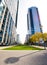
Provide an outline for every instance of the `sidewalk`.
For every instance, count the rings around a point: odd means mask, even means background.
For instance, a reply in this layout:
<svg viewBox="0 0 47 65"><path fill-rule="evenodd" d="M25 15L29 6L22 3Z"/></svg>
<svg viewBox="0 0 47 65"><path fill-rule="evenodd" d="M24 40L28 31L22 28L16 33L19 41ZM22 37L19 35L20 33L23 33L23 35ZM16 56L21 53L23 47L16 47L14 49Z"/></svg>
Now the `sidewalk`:
<svg viewBox="0 0 47 65"><path fill-rule="evenodd" d="M33 47L40 48L44 49L44 46L40 46L32 45ZM47 47L45 47L46 48L47 50Z"/></svg>
<svg viewBox="0 0 47 65"><path fill-rule="evenodd" d="M2 50L2 49L11 47L13 46L0 46L0 50Z"/></svg>

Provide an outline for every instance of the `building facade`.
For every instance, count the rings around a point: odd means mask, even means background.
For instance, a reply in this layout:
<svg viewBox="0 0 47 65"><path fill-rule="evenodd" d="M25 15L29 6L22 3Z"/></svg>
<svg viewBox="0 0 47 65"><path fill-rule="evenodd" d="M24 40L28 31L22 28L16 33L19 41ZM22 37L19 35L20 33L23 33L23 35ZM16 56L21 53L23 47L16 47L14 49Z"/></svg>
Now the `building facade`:
<svg viewBox="0 0 47 65"><path fill-rule="evenodd" d="M25 41L25 43L27 43L30 37L30 35L28 34L26 34Z"/></svg>
<svg viewBox="0 0 47 65"><path fill-rule="evenodd" d="M42 29L40 19L39 15L38 8L34 7L32 7L28 9L27 20L27 22L28 26L27 24L28 28L28 34L32 35L33 34L37 32L42 32Z"/></svg>
<svg viewBox="0 0 47 65"><path fill-rule="evenodd" d="M15 41L11 42L13 36L12 33L13 29L12 31L14 22L10 13L7 6L6 5L2 5L2 7L0 4L0 45L9 45Z"/></svg>
<svg viewBox="0 0 47 65"><path fill-rule="evenodd" d="M19 45L20 41L20 36L21 35L17 34L17 41L16 41Z"/></svg>
<svg viewBox="0 0 47 65"><path fill-rule="evenodd" d="M17 23L18 13L19 1L20 0L4 0L10 12L15 23L16 28L17 27Z"/></svg>

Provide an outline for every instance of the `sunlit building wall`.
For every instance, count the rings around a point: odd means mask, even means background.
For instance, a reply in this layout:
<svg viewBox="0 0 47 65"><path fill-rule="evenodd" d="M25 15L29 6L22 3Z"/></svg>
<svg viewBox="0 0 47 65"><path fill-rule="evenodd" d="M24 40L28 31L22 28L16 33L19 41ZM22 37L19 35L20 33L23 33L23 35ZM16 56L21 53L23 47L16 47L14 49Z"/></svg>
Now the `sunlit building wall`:
<svg viewBox="0 0 47 65"><path fill-rule="evenodd" d="M4 0L10 12L15 23L16 28L17 27L17 23L18 13L19 1L20 0Z"/></svg>

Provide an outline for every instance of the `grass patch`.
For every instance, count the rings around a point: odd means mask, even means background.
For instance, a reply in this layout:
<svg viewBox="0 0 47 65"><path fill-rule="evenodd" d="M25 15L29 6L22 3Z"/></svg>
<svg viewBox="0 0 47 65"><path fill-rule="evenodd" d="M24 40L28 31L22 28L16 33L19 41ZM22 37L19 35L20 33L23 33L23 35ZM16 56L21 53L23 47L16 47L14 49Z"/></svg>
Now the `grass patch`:
<svg viewBox="0 0 47 65"><path fill-rule="evenodd" d="M28 46L23 45L19 46L15 46L8 48L2 49L5 50L42 50L44 49L34 47L32 46Z"/></svg>

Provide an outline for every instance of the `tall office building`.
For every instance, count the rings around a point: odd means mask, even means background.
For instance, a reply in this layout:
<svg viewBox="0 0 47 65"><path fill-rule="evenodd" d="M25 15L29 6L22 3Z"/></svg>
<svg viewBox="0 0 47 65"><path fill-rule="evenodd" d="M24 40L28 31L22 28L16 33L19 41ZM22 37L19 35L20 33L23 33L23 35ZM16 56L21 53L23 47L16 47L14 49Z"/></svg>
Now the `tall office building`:
<svg viewBox="0 0 47 65"><path fill-rule="evenodd" d="M15 23L16 28L17 27L17 23L18 13L19 1L20 0L4 0L10 12Z"/></svg>
<svg viewBox="0 0 47 65"><path fill-rule="evenodd" d="M14 23L14 22L10 13L6 5L4 4L5 5L0 5L0 45L8 45L12 43L11 41L13 36L12 34L13 30L12 31ZM14 42L14 41L13 40L13 42Z"/></svg>
<svg viewBox="0 0 47 65"><path fill-rule="evenodd" d="M34 7L32 7L28 9L27 20L27 22L28 26L27 24L28 28L28 34L31 35L37 32L42 32L42 29L40 19L38 11L38 8Z"/></svg>

